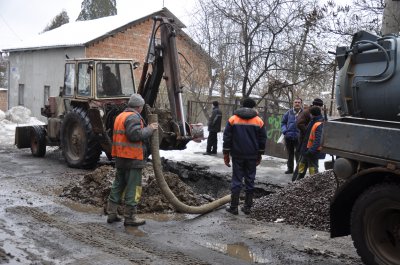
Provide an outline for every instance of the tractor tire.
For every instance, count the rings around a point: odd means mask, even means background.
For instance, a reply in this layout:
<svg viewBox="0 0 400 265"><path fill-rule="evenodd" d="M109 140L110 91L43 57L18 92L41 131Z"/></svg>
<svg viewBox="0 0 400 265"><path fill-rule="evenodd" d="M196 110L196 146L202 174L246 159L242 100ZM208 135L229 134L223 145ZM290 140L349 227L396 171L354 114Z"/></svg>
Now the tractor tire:
<svg viewBox="0 0 400 265"><path fill-rule="evenodd" d="M44 127L35 125L33 125L30 134L30 147L32 155L36 157L44 157L46 152L46 131Z"/></svg>
<svg viewBox="0 0 400 265"><path fill-rule="evenodd" d="M374 186L366 191L358 198L353 207L351 215L351 234L355 247L363 262L368 265L375 264L380 264L390 265L399 264L400 258L400 185L395 183L383 183Z"/></svg>
<svg viewBox="0 0 400 265"><path fill-rule="evenodd" d="M62 122L61 129L61 146L63 151L63 155L69 167L76 168L83 168L85 169L94 168L99 160L101 152L101 147L94 134L92 128L87 112L83 108L75 107L66 114Z"/></svg>

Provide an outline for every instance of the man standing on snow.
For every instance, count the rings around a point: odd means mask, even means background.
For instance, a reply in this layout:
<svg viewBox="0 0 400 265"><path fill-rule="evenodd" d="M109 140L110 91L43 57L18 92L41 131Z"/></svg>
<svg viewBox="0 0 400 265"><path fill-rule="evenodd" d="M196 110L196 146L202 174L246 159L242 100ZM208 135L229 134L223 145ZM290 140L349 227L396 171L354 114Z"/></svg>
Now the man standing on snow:
<svg viewBox="0 0 400 265"><path fill-rule="evenodd" d="M207 140L207 146L205 155L210 155L217 154L217 137L218 131L219 133L221 129L222 113L219 108L219 104L218 101L213 101L213 110L208 122L208 128L209 134Z"/></svg>
<svg viewBox="0 0 400 265"><path fill-rule="evenodd" d="M231 204L225 209L236 216L238 212L239 199L244 179L245 191L245 201L244 205L241 209L245 214L249 214L253 203L254 184L256 172L256 167L261 161L261 155L264 153L266 141L266 131L264 123L254 108L256 104L254 100L247 98L242 101L242 107L235 111L234 115L229 118L224 131L223 140L223 146L224 162L226 166L230 167L230 154L232 157L232 163L231 196Z"/></svg>
<svg viewBox="0 0 400 265"><path fill-rule="evenodd" d="M288 156L287 165L287 171L285 171L285 174L292 174L294 167L294 160L295 158L297 163L299 154L298 148L299 142L298 143L299 135L299 131L296 125L296 118L302 111L302 101L300 98L296 98L293 104L293 108L289 109L284 115L281 122L281 131L284 136L285 141L285 145Z"/></svg>
<svg viewBox="0 0 400 265"><path fill-rule="evenodd" d="M143 225L146 221L136 217L137 209L137 205L141 197L142 185L142 169L145 165L146 152L147 152L144 142L150 138L153 133L158 127L158 123L153 123L145 127L145 122L140 114L143 109L144 101L140 94L132 94L128 103L128 108L116 117L114 124L112 151L112 155L115 159L116 175L111 188L110 194L108 199L107 210L108 215L107 222L110 223L121 221L117 214L117 208L121 201L124 193L125 204L124 211L124 226L136 226Z"/></svg>

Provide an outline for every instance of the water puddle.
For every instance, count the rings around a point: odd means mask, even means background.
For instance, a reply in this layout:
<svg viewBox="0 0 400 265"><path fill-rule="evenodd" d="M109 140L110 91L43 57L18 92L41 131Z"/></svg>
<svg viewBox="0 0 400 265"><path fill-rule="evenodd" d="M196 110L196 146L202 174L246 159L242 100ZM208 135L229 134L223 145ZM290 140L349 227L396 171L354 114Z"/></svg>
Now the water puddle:
<svg viewBox="0 0 400 265"><path fill-rule="evenodd" d="M62 204L70 209L78 212L89 213L99 214L103 213L103 209L98 209L100 208L87 204L83 204L69 200L62 200L61 203Z"/></svg>
<svg viewBox="0 0 400 265"><path fill-rule="evenodd" d="M209 243L204 243L206 247L214 250L228 255L234 258L240 259L247 262L264 263L268 263L272 260L265 257L267 256L271 256L267 254L269 253L262 253L261 250L253 250L248 246L245 243L241 242L231 244L213 243L207 242Z"/></svg>
<svg viewBox="0 0 400 265"><path fill-rule="evenodd" d="M147 234L138 228L136 227L127 227L129 226L125 227L125 231L129 234L137 237L143 237L147 235Z"/></svg>
<svg viewBox="0 0 400 265"><path fill-rule="evenodd" d="M144 214L140 214L140 217L144 219L149 219L155 221L161 222L176 221L182 221L186 220L191 219L191 215L187 214L171 213L146 213Z"/></svg>

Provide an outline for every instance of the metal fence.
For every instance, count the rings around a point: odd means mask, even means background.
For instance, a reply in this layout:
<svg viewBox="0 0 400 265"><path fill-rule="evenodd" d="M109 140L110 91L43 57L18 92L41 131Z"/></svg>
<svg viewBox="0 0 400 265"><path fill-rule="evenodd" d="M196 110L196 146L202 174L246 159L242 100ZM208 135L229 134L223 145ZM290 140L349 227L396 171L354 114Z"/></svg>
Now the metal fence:
<svg viewBox="0 0 400 265"><path fill-rule="evenodd" d="M266 150L265 154L276 157L287 158L287 155L283 144L278 144L277 142L281 134L280 130L282 117L287 110L288 102L282 101L277 101L271 102L268 100L263 100L258 105L257 109L261 118L262 118L266 125L267 137ZM207 126L208 117L205 112L210 116L212 109L212 102L198 101L193 101L189 100L187 106L188 123L202 123ZM224 127L229 117L233 115L234 111L240 107L240 100L238 99L233 103L220 103L219 106L223 116L222 121L222 127Z"/></svg>

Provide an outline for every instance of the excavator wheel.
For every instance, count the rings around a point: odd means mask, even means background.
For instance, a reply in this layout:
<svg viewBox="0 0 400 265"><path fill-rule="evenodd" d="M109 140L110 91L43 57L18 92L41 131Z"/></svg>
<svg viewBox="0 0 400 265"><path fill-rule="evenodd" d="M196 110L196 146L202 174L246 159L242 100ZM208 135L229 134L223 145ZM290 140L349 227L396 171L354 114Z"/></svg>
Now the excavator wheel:
<svg viewBox="0 0 400 265"><path fill-rule="evenodd" d="M366 191L358 198L353 207L351 218L351 233L355 248L365 264L370 265L372 264L387 265L399 264L400 256L400 185L395 183L383 183L374 186Z"/></svg>
<svg viewBox="0 0 400 265"><path fill-rule="evenodd" d="M44 157L46 152L46 132L44 127L35 125L31 127L30 138L30 147L32 155L36 157Z"/></svg>
<svg viewBox="0 0 400 265"><path fill-rule="evenodd" d="M91 168L95 167L100 157L101 151L101 147L94 134L92 128L87 112L83 108L75 107L66 114L62 122L61 129L61 144L64 158L69 166L75 168Z"/></svg>

